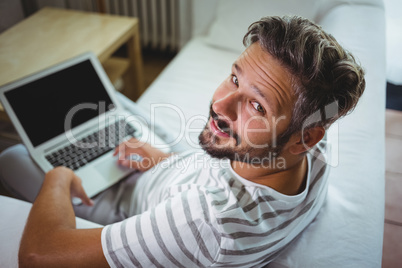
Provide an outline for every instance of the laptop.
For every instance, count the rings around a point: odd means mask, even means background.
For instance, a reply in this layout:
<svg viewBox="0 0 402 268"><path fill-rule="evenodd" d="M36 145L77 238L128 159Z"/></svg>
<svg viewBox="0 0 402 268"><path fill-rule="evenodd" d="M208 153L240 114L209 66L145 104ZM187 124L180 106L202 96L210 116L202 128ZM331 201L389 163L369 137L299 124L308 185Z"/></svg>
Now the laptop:
<svg viewBox="0 0 402 268"><path fill-rule="evenodd" d="M0 100L27 149L34 160L45 173L57 166L66 166L74 170L81 179L88 196L92 197L120 180L134 170L117 165L117 156L113 156L114 147L133 136L145 143L153 135L152 140L160 144L164 144L157 136L152 133L144 122L139 118L126 112L117 99L115 90L98 59L93 53L88 52L29 76L0 87ZM164 150L168 151L168 146L163 146Z"/></svg>

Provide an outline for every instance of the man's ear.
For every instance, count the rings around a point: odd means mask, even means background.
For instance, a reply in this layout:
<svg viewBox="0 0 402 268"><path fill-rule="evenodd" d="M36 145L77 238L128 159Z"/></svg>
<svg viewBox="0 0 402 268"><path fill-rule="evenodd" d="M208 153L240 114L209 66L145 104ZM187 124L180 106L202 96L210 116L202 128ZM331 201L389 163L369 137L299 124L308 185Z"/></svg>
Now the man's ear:
<svg viewBox="0 0 402 268"><path fill-rule="evenodd" d="M289 152L293 154L300 154L305 152L311 148L316 144L324 137L325 133L325 129L322 127L313 127L303 131L303 135L297 135L297 137L295 137L295 141L291 144L289 148Z"/></svg>

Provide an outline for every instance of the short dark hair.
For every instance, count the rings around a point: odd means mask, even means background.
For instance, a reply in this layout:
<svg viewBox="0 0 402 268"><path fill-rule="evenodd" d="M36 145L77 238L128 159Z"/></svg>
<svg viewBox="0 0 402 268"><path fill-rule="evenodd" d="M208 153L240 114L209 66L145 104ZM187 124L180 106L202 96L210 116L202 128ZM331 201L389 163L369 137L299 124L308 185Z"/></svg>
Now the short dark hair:
<svg viewBox="0 0 402 268"><path fill-rule="evenodd" d="M292 77L292 85L296 98L295 104L293 108L291 122L288 130L283 134L289 137L294 133L301 130L309 116L319 111L321 115L321 120L315 121L310 127L317 126L328 127L335 121L354 109L365 88L364 72L351 53L342 48L333 36L325 32L321 27L307 19L296 16L288 16L280 17L274 16L272 17L265 17L251 25L243 40L245 47L258 41L262 48L279 61L290 73ZM333 116L324 115L325 107L336 102L339 110Z"/></svg>

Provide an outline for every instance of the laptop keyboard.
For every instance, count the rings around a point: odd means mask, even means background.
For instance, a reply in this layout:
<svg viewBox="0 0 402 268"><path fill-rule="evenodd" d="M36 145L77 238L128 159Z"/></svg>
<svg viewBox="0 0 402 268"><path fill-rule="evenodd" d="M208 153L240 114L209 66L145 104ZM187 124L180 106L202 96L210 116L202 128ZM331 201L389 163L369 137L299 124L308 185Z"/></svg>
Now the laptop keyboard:
<svg viewBox="0 0 402 268"><path fill-rule="evenodd" d="M134 136L135 129L125 121L121 120L89 135L79 140L75 143L71 144L45 156L48 161L55 167L60 166L65 166L75 170L94 160L116 148L126 137Z"/></svg>

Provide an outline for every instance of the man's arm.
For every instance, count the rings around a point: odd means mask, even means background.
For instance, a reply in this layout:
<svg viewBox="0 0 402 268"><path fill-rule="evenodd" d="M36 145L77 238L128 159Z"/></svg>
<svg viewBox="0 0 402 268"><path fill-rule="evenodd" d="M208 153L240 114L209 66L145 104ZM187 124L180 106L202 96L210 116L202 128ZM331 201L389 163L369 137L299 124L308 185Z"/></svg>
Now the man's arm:
<svg viewBox="0 0 402 268"><path fill-rule="evenodd" d="M101 236L102 228L94 229L76 229L75 216L71 202L71 196L80 197L85 205L92 205L92 201L87 196L82 188L81 181L72 170L62 167L58 167L47 173L41 190L33 205L29 215L21 241L19 253L19 267L109 267L103 253L101 242Z"/></svg>

